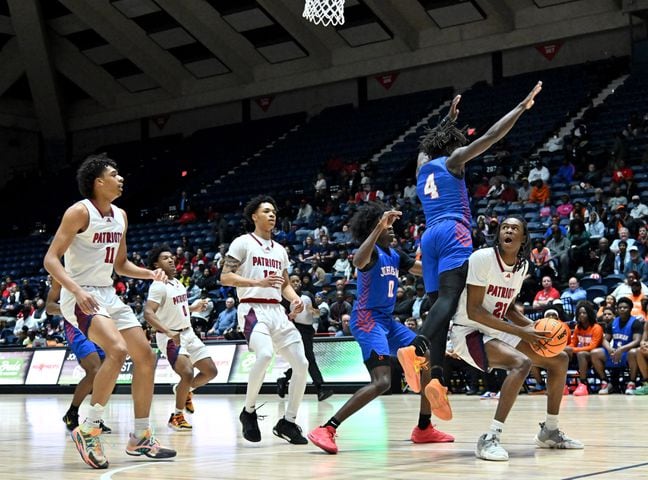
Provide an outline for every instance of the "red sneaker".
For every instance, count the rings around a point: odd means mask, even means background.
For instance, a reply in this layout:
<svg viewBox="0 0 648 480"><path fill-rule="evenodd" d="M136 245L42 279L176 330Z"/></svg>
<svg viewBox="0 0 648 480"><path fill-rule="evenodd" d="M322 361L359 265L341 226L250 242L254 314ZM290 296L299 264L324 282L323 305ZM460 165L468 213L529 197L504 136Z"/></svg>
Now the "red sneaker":
<svg viewBox="0 0 648 480"><path fill-rule="evenodd" d="M307 436L310 441L317 446L328 453L335 454L339 451L335 441L336 429L330 426L321 426L311 431Z"/></svg>
<svg viewBox="0 0 648 480"><path fill-rule="evenodd" d="M426 429L422 430L416 425L413 430L410 438L413 443L443 443L454 442L455 438L451 435L440 431L434 428L434 427L431 423Z"/></svg>
<svg viewBox="0 0 648 480"><path fill-rule="evenodd" d="M573 393L574 396L585 396L589 395L589 393L587 387L584 383L579 383Z"/></svg>
<svg viewBox="0 0 648 480"><path fill-rule="evenodd" d="M438 379L434 378L428 384L425 389L425 394L430 404L432 412L435 416L442 420L451 420L453 416L451 408L448 400L447 393L448 389L440 383Z"/></svg>
<svg viewBox="0 0 648 480"><path fill-rule="evenodd" d="M428 369L428 362L424 357L420 357L416 355L414 346L400 348L397 352L397 356L401 366L405 375L406 381L409 387L414 392L418 394L421 390L420 373L421 369Z"/></svg>
<svg viewBox="0 0 648 480"><path fill-rule="evenodd" d="M569 387L566 385L565 384L563 391L563 396L569 396L570 394Z"/></svg>

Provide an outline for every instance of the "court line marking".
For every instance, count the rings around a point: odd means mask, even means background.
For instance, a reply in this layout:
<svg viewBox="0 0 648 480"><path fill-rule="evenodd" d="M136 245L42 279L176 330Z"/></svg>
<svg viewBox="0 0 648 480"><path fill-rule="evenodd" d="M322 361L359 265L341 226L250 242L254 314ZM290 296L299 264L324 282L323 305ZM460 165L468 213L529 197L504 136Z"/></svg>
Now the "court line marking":
<svg viewBox="0 0 648 480"><path fill-rule="evenodd" d="M596 472L569 477L564 478L561 480L573 480L591 477L600 475L622 471L636 468L644 466L648 466L648 461L643 463L637 464L620 467Z"/></svg>

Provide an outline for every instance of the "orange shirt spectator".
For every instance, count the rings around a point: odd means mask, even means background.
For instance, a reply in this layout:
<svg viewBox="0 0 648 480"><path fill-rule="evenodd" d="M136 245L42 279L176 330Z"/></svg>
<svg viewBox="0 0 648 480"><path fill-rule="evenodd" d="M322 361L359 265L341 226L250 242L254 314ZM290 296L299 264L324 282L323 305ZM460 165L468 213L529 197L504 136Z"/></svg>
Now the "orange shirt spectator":
<svg viewBox="0 0 648 480"><path fill-rule="evenodd" d="M573 352L586 351L590 351L601 346L604 335L603 328L597 323L596 323L585 328L577 324L572 334L569 346L572 347Z"/></svg>
<svg viewBox="0 0 648 480"><path fill-rule="evenodd" d="M548 185L540 180L537 180L532 187L529 196L529 203L537 203L543 205L547 203L550 198L550 189Z"/></svg>

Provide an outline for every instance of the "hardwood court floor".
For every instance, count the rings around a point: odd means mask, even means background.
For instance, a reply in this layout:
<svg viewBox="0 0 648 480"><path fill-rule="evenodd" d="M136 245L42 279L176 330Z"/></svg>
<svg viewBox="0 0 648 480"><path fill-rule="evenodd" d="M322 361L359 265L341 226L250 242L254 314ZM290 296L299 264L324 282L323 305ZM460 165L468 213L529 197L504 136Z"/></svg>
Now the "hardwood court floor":
<svg viewBox="0 0 648 480"><path fill-rule="evenodd" d="M275 437L270 431L283 412L284 402L275 396L263 395L258 403L267 402L259 412L268 416L260 424L263 440L257 444L248 443L241 438L238 418L243 402L243 395L196 394L195 399L196 413L189 417L195 428L192 433L170 431L165 425L174 401L170 395L155 395L152 420L162 443L176 448L179 456L173 461L155 462L127 456L123 451L132 423L130 395L113 395L105 419L115 432L103 437L111 467L106 470L92 470L82 462L61 420L71 397L67 395L5 395L1 401L2 421L0 428L0 470L4 480L49 479L54 480L103 479L125 480L136 479L226 479L247 480L276 479L414 479L418 478L559 479L575 478L648 479L648 435L644 432L648 421L648 397L633 397L621 395L578 397L564 397L560 426L567 434L584 442L587 448L581 451L561 451L537 449L533 442L540 421L544 419L545 397L521 395L508 421L502 441L510 454L510 462L488 462L476 459L473 452L476 440L489 426L496 402L457 394L451 397L456 419L449 422L438 422L438 426L456 437L456 443L415 445L408 440L417 418L418 398L414 394L383 396L347 420L339 430L337 455L326 454L313 445L295 446ZM306 395L298 420L305 432L329 418L350 395L338 394L319 404L314 395Z"/></svg>

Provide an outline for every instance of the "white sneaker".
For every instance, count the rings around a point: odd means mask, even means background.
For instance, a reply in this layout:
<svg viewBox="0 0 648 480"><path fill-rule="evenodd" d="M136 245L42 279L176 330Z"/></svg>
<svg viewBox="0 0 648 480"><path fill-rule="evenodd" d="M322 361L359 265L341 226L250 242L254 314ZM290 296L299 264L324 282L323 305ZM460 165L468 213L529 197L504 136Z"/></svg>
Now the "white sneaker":
<svg viewBox="0 0 648 480"><path fill-rule="evenodd" d="M540 432L535 436L535 444L541 448L558 449L584 449L584 444L578 440L572 439L567 436L563 432L558 429L552 430L548 430L544 422L540 424Z"/></svg>
<svg viewBox="0 0 648 480"><path fill-rule="evenodd" d="M608 382L603 381L601 384L601 387L598 392L599 395L608 395L610 390L610 386Z"/></svg>
<svg viewBox="0 0 648 480"><path fill-rule="evenodd" d="M626 386L625 393L625 395L633 395L635 394L636 386L634 382L628 382Z"/></svg>
<svg viewBox="0 0 648 480"><path fill-rule="evenodd" d="M475 451L475 455L479 458L491 461L508 461L509 457L508 452L502 447L498 436L490 433L485 433L478 440Z"/></svg>

